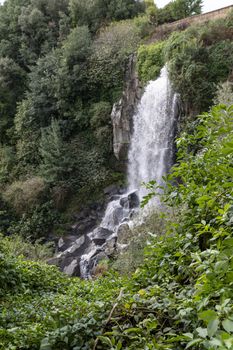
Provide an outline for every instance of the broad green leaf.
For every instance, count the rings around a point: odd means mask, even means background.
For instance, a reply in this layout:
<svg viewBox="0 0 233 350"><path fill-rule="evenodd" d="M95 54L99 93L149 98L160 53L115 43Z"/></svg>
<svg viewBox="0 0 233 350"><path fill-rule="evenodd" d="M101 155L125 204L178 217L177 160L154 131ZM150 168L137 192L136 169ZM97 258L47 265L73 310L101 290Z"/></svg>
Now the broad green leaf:
<svg viewBox="0 0 233 350"><path fill-rule="evenodd" d="M140 333L143 331L139 328L135 328L137 327L133 328L129 328L125 330L124 329L124 333L128 333L126 334L133 333Z"/></svg>
<svg viewBox="0 0 233 350"><path fill-rule="evenodd" d="M215 338L211 340L210 339L209 343L214 346L222 346L223 345L221 341L219 339Z"/></svg>
<svg viewBox="0 0 233 350"><path fill-rule="evenodd" d="M199 336L203 338L206 338L208 334L207 331L207 329L205 328L198 327L196 330Z"/></svg>
<svg viewBox="0 0 233 350"><path fill-rule="evenodd" d="M200 320L202 320L206 322L207 323L208 323L213 320L217 318L217 313L213 310L208 310L204 311L198 314Z"/></svg>
<svg viewBox="0 0 233 350"><path fill-rule="evenodd" d="M203 341L203 339L197 338L199 339L195 339L189 342L186 347L185 349L188 349L192 347L192 346L197 344Z"/></svg>
<svg viewBox="0 0 233 350"><path fill-rule="evenodd" d="M116 350L121 350L122 348L122 343L120 341L117 343Z"/></svg>
<svg viewBox="0 0 233 350"><path fill-rule="evenodd" d="M112 343L110 339L111 338L109 338L105 336L98 336L98 337L103 343L108 345L112 347L113 344Z"/></svg>
<svg viewBox="0 0 233 350"><path fill-rule="evenodd" d="M207 330L209 337L213 337L213 336L217 331L219 323L219 322L218 318L215 319L210 321L207 326Z"/></svg>
<svg viewBox="0 0 233 350"><path fill-rule="evenodd" d="M233 331L233 321L229 320L230 319L225 319L222 323L223 328L229 333L232 333Z"/></svg>

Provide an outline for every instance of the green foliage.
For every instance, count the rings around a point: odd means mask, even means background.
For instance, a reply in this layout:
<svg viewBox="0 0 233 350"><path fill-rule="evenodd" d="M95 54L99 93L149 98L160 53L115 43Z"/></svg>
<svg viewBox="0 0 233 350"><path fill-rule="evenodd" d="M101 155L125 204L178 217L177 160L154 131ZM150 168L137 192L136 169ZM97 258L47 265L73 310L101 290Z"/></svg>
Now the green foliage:
<svg viewBox="0 0 233 350"><path fill-rule="evenodd" d="M59 216L57 211L54 207L54 203L52 202L46 202L40 205L38 205L28 212L22 214L18 220L13 221L7 231L11 234L17 233L26 239L29 239L33 241L47 237L51 231L54 225L59 223Z"/></svg>
<svg viewBox="0 0 233 350"><path fill-rule="evenodd" d="M0 94L1 98L0 105L0 112L1 116L0 127L0 136L1 142L7 142L12 134L11 129L13 125L13 120L16 109L16 105L18 100L22 97L24 90L25 78L25 74L23 70L11 59L7 57L2 57L0 52Z"/></svg>
<svg viewBox="0 0 233 350"><path fill-rule="evenodd" d="M134 0L120 0L117 2L113 0L96 0L92 1L76 0L70 0L70 12L73 23L74 26L87 24L92 32L96 32L102 25L107 24L112 21L117 21L135 17L137 15L145 9L143 3L138 2Z"/></svg>
<svg viewBox="0 0 233 350"><path fill-rule="evenodd" d="M63 49L63 57L69 67L71 67L75 70L75 65L80 62L85 61L86 58L90 53L91 38L89 32L88 27L84 26L82 27L76 27L76 28L72 30L64 44Z"/></svg>
<svg viewBox="0 0 233 350"><path fill-rule="evenodd" d="M154 80L158 77L162 67L163 67L165 63L164 58L163 51L165 44L165 42L159 42L161 43L157 43L149 45L143 45L139 47L138 52L137 59L138 57L137 64L137 68L139 75L140 79L145 83L149 81L150 80Z"/></svg>
<svg viewBox="0 0 233 350"><path fill-rule="evenodd" d="M65 181L69 174L72 170L73 161L69 155L62 139L62 137L59 124L56 120L52 120L51 126L42 130L41 134L40 151L41 159L40 172L47 182L52 183L56 183Z"/></svg>
<svg viewBox="0 0 233 350"><path fill-rule="evenodd" d="M0 183L4 183L10 180L11 180L11 171L14 165L15 161L15 156L13 147L7 146L0 146Z"/></svg>
<svg viewBox="0 0 233 350"><path fill-rule="evenodd" d="M29 179L25 181L21 181L13 182L6 190L3 194L3 198L8 205L14 208L14 209L17 214L21 214L29 211L38 204L40 204L46 196L45 194L47 189L43 179L39 177L35 177Z"/></svg>
<svg viewBox="0 0 233 350"><path fill-rule="evenodd" d="M145 2L147 7L146 12L150 20L150 22L156 25L162 25L162 24L176 21L193 15L197 15L201 13L202 6L203 0L178 0L170 1L167 5L162 8L157 8L157 7L152 0L146 0Z"/></svg>
<svg viewBox="0 0 233 350"><path fill-rule="evenodd" d="M198 113L209 108L212 102L215 92L217 83L226 81L231 71L232 67L231 63L233 58L232 53L232 42L228 38L228 27L221 21L217 21L206 27L202 26L196 27L191 27L182 33L174 32L167 41L165 47L165 59L168 63L170 75L175 88L181 95L184 104L186 115ZM220 24L222 28L221 37L215 36L218 31ZM220 57L224 57L223 62Z"/></svg>
<svg viewBox="0 0 233 350"><path fill-rule="evenodd" d="M28 260L37 261L45 261L52 256L53 252L53 244L51 243L43 243L39 240L32 244L29 240L24 240L21 236L17 235L13 235L4 237L0 233L0 240L2 249L8 255L15 257L22 257Z"/></svg>
<svg viewBox="0 0 233 350"><path fill-rule="evenodd" d="M102 126L107 125L110 123L111 105L107 102L101 101L92 105L90 113L92 115L90 123L92 128L95 129L96 129Z"/></svg>
<svg viewBox="0 0 233 350"><path fill-rule="evenodd" d="M110 25L102 30L96 39L93 44L93 52L89 60L90 73L89 71L90 86L93 86L93 91L98 100L108 101L112 104L121 96L123 85L125 69L130 55L135 51L140 42L140 34L139 29L135 23L131 21L122 21Z"/></svg>
<svg viewBox="0 0 233 350"><path fill-rule="evenodd" d="M232 166L233 145L232 134L233 106L218 105L209 112L199 116L192 134L185 133L177 140L178 160L167 180L167 186L161 199L167 207L172 207L151 224L145 254L145 261L130 278L119 277L113 272L106 273L105 277L90 281L81 281L75 278L68 279L53 268L40 264L26 262L11 256L1 244L1 254L0 274L3 281L1 285L0 344L5 349L87 349L157 349L230 350L233 344L233 323L232 286L233 282L232 209L233 205L232 186ZM164 224L165 235L155 236L161 228L161 219ZM148 230L148 226L139 228L139 234ZM147 186L154 191L156 186L154 182Z"/></svg>
<svg viewBox="0 0 233 350"><path fill-rule="evenodd" d="M233 98L233 84L230 82L228 81L223 83L218 86L216 95L215 100L215 104L223 104L228 106L232 104Z"/></svg>

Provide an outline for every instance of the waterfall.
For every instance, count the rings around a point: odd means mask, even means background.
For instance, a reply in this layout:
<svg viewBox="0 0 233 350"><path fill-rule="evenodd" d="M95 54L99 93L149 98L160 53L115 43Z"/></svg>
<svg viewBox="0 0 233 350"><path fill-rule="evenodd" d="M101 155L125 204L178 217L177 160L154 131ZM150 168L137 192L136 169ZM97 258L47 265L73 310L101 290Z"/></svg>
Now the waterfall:
<svg viewBox="0 0 233 350"><path fill-rule="evenodd" d="M169 169L172 163L173 153L174 130L175 114L177 97L172 90L166 67L164 67L159 78L155 81L151 81L147 86L138 107L138 111L134 118L134 129L131 141L131 145L128 158L128 177L129 191L138 189L140 200L146 193L145 188L141 186L141 182L148 182L154 179L160 186L162 183L162 177Z"/></svg>
<svg viewBox="0 0 233 350"><path fill-rule="evenodd" d="M145 189L141 184L150 180L154 180L161 185L163 180L163 175L167 173L172 164L173 152L174 131L175 127L177 99L176 95L172 90L166 67L164 66L158 79L154 81L149 82L142 97L133 120L133 132L131 138L131 143L128 155L128 188L125 194L120 195L108 204L105 214L99 226L87 235L88 244L79 256L79 265L81 277L86 278L90 278L93 269L100 259L108 255L109 247L115 249L115 246L120 228L127 223L132 223L132 216L134 212L139 210L140 201L146 193ZM156 201L153 204L158 205Z"/></svg>

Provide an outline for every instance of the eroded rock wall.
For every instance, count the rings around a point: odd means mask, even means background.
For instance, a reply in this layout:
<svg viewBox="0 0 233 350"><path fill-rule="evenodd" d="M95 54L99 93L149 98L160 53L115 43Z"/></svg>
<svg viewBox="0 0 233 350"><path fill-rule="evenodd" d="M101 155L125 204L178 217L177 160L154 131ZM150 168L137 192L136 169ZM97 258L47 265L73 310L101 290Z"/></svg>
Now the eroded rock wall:
<svg viewBox="0 0 233 350"><path fill-rule="evenodd" d="M132 118L136 110L136 107L139 101L141 96L142 90L138 77L136 70L136 55L132 54L129 59L126 71L125 78L125 85L124 89L123 94L119 102L115 103L113 107L111 116L113 128L113 147L115 156L119 160L120 164L123 169L126 167L127 162L129 145L133 127Z"/></svg>

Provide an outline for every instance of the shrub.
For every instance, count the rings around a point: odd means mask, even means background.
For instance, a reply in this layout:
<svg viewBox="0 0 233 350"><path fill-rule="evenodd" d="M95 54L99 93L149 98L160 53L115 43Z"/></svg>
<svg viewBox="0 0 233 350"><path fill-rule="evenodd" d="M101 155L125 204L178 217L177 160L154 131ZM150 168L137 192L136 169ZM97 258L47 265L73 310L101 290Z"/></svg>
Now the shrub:
<svg viewBox="0 0 233 350"><path fill-rule="evenodd" d="M232 69L232 42L228 40L220 41L221 42L211 40L205 43L203 40L203 26L194 26L181 33L176 32L172 34L166 43L165 49L165 58L168 63L169 70L171 79L173 83L175 90L180 93L185 109L186 115L198 113L209 108L213 100L216 87L216 84L227 79ZM218 20L206 28L206 31L212 33L219 24Z"/></svg>
<svg viewBox="0 0 233 350"><path fill-rule="evenodd" d="M9 206L13 207L17 214L22 214L28 212L40 203L42 203L46 197L47 193L46 192L47 189L44 180L40 177L34 177L24 181L17 181L12 183L3 194L3 198Z"/></svg>
<svg viewBox="0 0 233 350"><path fill-rule="evenodd" d="M11 179L12 175L11 173L14 165L15 160L15 156L13 147L7 146L1 146L0 144L0 183L10 182L8 181Z"/></svg>
<svg viewBox="0 0 233 350"><path fill-rule="evenodd" d="M10 236L4 237L0 234L0 241L1 249L8 255L14 257L22 257L28 260L37 261L45 261L52 256L53 252L53 248L54 248L52 243L42 243L38 240L33 244L28 240L22 238L22 236L16 235L14 234Z"/></svg>
<svg viewBox="0 0 233 350"><path fill-rule="evenodd" d="M100 102L93 104L90 111L91 116L90 124L93 129L96 129L102 126L104 126L109 125L111 121L110 117L111 111L111 104L108 102L100 101Z"/></svg>
<svg viewBox="0 0 233 350"><path fill-rule="evenodd" d="M27 239L34 241L38 239L47 237L49 233L50 233L52 229L54 224L59 222L58 212L55 210L52 202L47 202L41 205L37 205L29 212L25 213L16 221L9 227L9 231L12 235L12 233L16 233Z"/></svg>
<svg viewBox="0 0 233 350"><path fill-rule="evenodd" d="M137 64L137 68L139 75L140 79L145 83L149 81L150 80L154 80L158 77L162 67L163 67L165 63L163 51L165 44L165 42L159 42L161 43L157 43L149 45L143 45L139 47L137 57L138 59Z"/></svg>

